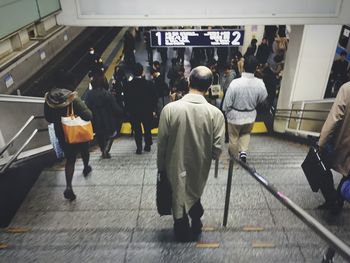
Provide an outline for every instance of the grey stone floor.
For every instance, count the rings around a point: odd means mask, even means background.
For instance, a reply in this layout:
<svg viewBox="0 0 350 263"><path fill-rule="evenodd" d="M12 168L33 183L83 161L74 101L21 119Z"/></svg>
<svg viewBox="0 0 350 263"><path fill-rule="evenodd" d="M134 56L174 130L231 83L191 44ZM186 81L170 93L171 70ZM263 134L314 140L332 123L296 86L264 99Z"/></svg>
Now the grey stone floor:
<svg viewBox="0 0 350 263"><path fill-rule="evenodd" d="M71 203L63 199L63 191L65 187L64 163L58 163L42 173L14 218L10 227L28 228L28 232L15 234L0 232L0 242L8 245L8 249L0 249L0 262L320 262L323 253L327 246L321 239L277 201L241 168L234 166L233 182L228 223L226 228L222 227L223 212L227 178L228 158L226 149L220 160L219 177L214 179L214 164L202 199L205 210L203 221L207 230L203 232L200 243L219 243L219 248L198 248L195 242L182 244L174 242L172 232L172 220L171 216L161 217L157 214L155 203L156 159L156 136L151 152L136 156L134 141L128 137L121 137L114 142L111 152L112 158L108 160L101 159L99 149L93 148L91 154L92 175L87 178L82 177L82 160L77 161L73 184L77 200ZM339 237L350 245L350 230L349 223L350 215L349 204L345 204L342 214L335 218L314 208L322 202L322 196L311 191L301 170L300 165L307 151L307 146L275 138L254 135L251 141L250 153L248 161L253 166L282 192L312 215ZM251 232L243 231L245 226L261 227L262 231ZM256 243L263 243L270 248L254 248ZM335 262L345 262L338 255Z"/></svg>

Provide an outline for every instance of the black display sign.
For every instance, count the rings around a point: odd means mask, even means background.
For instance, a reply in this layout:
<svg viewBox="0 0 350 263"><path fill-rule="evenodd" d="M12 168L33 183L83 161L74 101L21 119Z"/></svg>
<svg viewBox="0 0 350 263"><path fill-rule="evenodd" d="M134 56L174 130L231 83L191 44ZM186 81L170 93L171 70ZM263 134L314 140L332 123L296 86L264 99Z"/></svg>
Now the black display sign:
<svg viewBox="0 0 350 263"><path fill-rule="evenodd" d="M243 46L244 30L231 29L209 30L185 30L150 30L151 47L177 47L182 46L203 47L207 47L211 46L215 47L230 46Z"/></svg>

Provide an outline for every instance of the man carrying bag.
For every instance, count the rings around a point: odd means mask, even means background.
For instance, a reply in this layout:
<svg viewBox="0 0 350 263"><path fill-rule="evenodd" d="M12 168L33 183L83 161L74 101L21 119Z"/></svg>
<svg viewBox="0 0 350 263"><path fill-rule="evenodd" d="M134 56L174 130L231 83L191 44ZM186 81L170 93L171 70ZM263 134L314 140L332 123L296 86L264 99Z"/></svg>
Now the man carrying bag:
<svg viewBox="0 0 350 263"><path fill-rule="evenodd" d="M332 172L327 168L327 174L320 185L320 189L325 199L325 203L319 206L319 209L323 209L330 210L331 213L338 214L342 209L344 200L341 195L341 188L343 183L349 178L350 168L350 82L346 82L340 89L329 114L325 123L324 124L320 134L319 145L320 156L330 168L338 172L343 175L343 177L338 186L338 190L335 190Z"/></svg>

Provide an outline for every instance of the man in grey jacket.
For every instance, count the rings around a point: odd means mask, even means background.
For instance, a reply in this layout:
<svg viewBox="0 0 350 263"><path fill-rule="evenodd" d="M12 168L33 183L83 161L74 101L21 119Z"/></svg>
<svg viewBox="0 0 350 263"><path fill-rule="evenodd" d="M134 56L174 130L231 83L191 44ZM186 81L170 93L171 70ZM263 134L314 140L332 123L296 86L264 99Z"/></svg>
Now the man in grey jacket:
<svg viewBox="0 0 350 263"><path fill-rule="evenodd" d="M257 59L253 56L248 56L244 62L244 68L245 72L243 72L241 77L232 81L226 93L223 105L223 110L227 118L229 138L229 152L231 156L237 156L239 153L239 158L246 163L247 154L250 138L250 134L257 115L256 109L257 105L265 101L267 97L267 93L266 88L262 80L255 77L254 73L257 67L258 63Z"/></svg>
<svg viewBox="0 0 350 263"><path fill-rule="evenodd" d="M174 231L176 240L183 242L198 238L199 234L201 233L202 223L200 219L204 212L200 199L207 181L212 159L217 159L221 153L224 142L224 116L220 110L206 101L204 94L210 86L212 82L212 72L206 67L200 66L195 68L191 71L189 79L190 91L180 100L167 104L163 109L160 116L158 140L157 165L159 172L165 172L170 184L172 191L172 208L174 220ZM188 214L192 218L191 227L190 229Z"/></svg>

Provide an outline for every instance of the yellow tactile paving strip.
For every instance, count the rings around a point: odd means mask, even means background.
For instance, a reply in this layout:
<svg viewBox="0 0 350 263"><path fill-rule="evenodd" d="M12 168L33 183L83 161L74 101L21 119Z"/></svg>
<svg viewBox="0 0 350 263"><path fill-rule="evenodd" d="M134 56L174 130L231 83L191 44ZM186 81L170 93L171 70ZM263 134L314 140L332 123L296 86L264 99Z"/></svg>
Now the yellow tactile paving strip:
<svg viewBox="0 0 350 263"><path fill-rule="evenodd" d="M255 122L253 128L252 133L267 133L267 129L265 123L263 122ZM130 123L126 122L124 123L123 124L121 130L121 134L131 134L131 127ZM156 135L157 133L158 135L158 128L154 128L156 129L152 129L152 134Z"/></svg>
<svg viewBox="0 0 350 263"><path fill-rule="evenodd" d="M111 79L114 72L114 69L116 65L118 65L121 59L122 55L122 49L120 49L117 53L115 57L113 59L111 63L107 69L105 73L105 75L108 81L109 80Z"/></svg>

